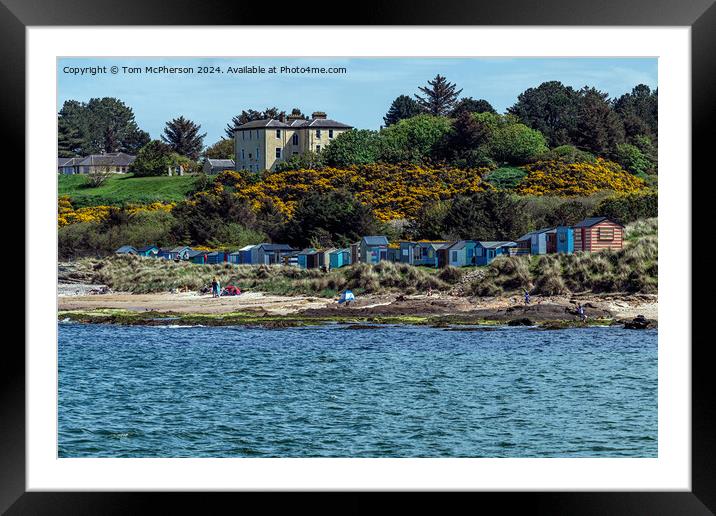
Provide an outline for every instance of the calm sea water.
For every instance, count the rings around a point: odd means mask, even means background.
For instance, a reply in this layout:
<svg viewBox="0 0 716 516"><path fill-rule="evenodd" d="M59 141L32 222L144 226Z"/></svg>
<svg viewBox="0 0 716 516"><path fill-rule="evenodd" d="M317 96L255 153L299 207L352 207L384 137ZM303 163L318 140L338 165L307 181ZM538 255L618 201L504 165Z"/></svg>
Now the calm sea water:
<svg viewBox="0 0 716 516"><path fill-rule="evenodd" d="M476 331L456 331L419 327L384 327L360 330L335 327L283 329L135 327L104 325L59 324L59 456L64 457L554 457L653 457L657 455L657 331L635 331L607 328L544 331L528 328L500 328Z"/></svg>

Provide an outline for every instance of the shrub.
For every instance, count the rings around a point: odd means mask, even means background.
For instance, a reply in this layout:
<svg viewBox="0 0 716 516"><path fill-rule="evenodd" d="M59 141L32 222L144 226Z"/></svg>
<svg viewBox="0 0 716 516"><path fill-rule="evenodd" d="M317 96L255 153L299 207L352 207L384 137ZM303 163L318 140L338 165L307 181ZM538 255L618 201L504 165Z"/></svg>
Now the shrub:
<svg viewBox="0 0 716 516"><path fill-rule="evenodd" d="M529 174L519 185L517 191L524 195L544 195L577 196L589 195L602 190L609 190L621 193L639 192L645 188L644 181L625 171L616 163L597 158L595 163L567 163L560 161L539 161L524 167Z"/></svg>
<svg viewBox="0 0 716 516"><path fill-rule="evenodd" d="M609 217L623 224L644 218L654 218L658 216L658 193L649 189L648 191L637 193L630 193L612 196L602 201L595 210L597 214Z"/></svg>

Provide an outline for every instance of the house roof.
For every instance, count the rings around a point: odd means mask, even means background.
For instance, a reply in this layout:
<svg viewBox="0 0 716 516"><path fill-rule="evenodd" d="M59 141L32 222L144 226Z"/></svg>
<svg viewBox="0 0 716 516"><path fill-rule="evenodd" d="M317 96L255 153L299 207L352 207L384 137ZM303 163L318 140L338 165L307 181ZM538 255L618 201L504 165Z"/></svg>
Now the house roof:
<svg viewBox="0 0 716 516"><path fill-rule="evenodd" d="M138 251L132 246L127 245L123 246L122 246L115 251L115 253L123 253L134 252Z"/></svg>
<svg viewBox="0 0 716 516"><path fill-rule="evenodd" d="M84 158L82 157L57 157L57 166L59 167L74 166L79 164Z"/></svg>
<svg viewBox="0 0 716 516"><path fill-rule="evenodd" d="M135 156L120 152L116 153L113 153L90 155L86 157L79 162L79 165L86 166L128 166L137 158Z"/></svg>
<svg viewBox="0 0 716 516"><path fill-rule="evenodd" d="M513 247L517 246L517 243L512 241L480 241L479 243L482 247L486 248L490 248L492 249L502 247Z"/></svg>
<svg viewBox="0 0 716 516"><path fill-rule="evenodd" d="M583 220L573 226L574 228L581 227L591 227L595 225L604 221L608 221L623 227L622 225L615 221L609 218L604 216L598 217L590 217Z"/></svg>
<svg viewBox="0 0 716 516"><path fill-rule="evenodd" d="M262 128L321 128L350 129L353 127L351 126L334 120L324 119L298 120L292 120L289 124L273 119L263 119L248 122L237 127L233 130L255 129Z"/></svg>
<svg viewBox="0 0 716 516"><path fill-rule="evenodd" d="M468 244L475 243L475 241L469 240L461 240L456 242L449 248L452 250L460 250L466 247Z"/></svg>
<svg viewBox="0 0 716 516"><path fill-rule="evenodd" d="M372 246L386 245L390 244L386 236L365 236L361 239L367 245Z"/></svg>
<svg viewBox="0 0 716 516"><path fill-rule="evenodd" d="M235 164L234 160L228 159L216 159L208 158L207 161L211 167L230 167L234 168Z"/></svg>
<svg viewBox="0 0 716 516"><path fill-rule="evenodd" d="M239 251L247 251L252 249L257 246L255 245L247 245L239 249Z"/></svg>
<svg viewBox="0 0 716 516"><path fill-rule="evenodd" d="M147 245L149 246L145 246L141 247L135 249L140 252L144 252L147 251L151 249L157 249L159 248L155 245Z"/></svg>
<svg viewBox="0 0 716 516"><path fill-rule="evenodd" d="M207 251L202 251L191 249L190 249L188 253L188 257L191 258L192 258L199 255L208 254Z"/></svg>

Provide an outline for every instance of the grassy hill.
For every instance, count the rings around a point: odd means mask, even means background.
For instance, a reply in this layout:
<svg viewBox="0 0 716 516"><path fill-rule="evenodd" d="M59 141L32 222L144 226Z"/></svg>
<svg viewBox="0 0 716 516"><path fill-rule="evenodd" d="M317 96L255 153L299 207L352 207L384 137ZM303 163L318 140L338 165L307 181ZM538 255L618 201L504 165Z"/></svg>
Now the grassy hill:
<svg viewBox="0 0 716 516"><path fill-rule="evenodd" d="M183 200L193 187L198 176L186 176L134 177L130 174L118 175L107 180L104 185L94 188L87 186L87 176L79 175L58 175L58 196L69 196L74 206L79 207L101 205L120 205L126 203L148 203L157 201L170 202Z"/></svg>

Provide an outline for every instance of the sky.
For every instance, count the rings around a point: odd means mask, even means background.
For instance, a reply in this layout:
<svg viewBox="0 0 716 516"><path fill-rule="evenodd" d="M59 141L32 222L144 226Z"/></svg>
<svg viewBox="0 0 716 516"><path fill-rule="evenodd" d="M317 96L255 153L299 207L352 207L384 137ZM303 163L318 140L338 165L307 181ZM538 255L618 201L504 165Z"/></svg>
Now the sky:
<svg viewBox="0 0 716 516"><path fill-rule="evenodd" d="M520 93L545 81L556 80L573 87L592 86L616 98L641 83L657 88L657 58L281 58L64 58L58 59L58 109L69 99L85 102L94 97L116 97L133 109L138 125L155 139L159 138L166 122L181 115L201 125L201 132L206 132L205 145L211 145L225 135L224 129L233 117L245 109L262 109L275 106L288 112L296 106L306 114L324 110L329 118L363 129L378 129L392 101L401 94L412 95L439 73L462 89L461 96L487 99L500 114L514 104ZM345 73L282 72L281 67L346 68ZM194 71L179 74L145 70L147 66L187 67ZM229 69L248 66L264 67L257 73L247 73ZM215 67L214 73L198 73L201 67ZM122 67L140 68L141 73L131 73Z"/></svg>

